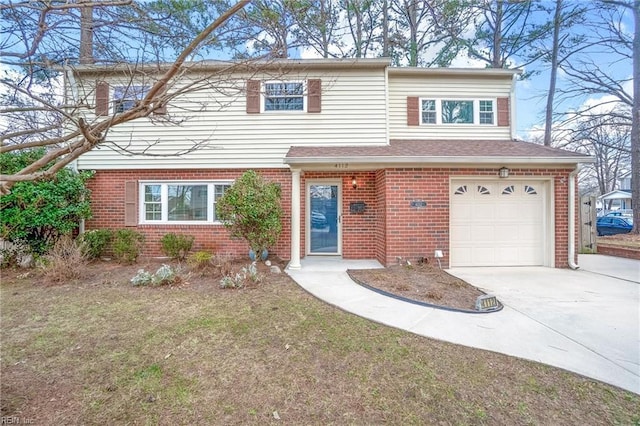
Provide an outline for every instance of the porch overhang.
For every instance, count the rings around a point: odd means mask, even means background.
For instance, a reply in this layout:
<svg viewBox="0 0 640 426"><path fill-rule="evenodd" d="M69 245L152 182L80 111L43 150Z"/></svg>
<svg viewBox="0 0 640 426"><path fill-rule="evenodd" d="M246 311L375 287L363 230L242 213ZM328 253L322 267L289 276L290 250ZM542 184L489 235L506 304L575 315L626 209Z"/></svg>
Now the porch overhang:
<svg viewBox="0 0 640 426"><path fill-rule="evenodd" d="M320 169L345 170L354 170L377 169L387 167L440 167L462 165L479 165L485 167L520 166L553 167L573 167L581 163L591 163L595 160L590 156L520 141L479 140L393 140L387 145L363 146L295 146L290 149L283 162L292 168L308 170Z"/></svg>

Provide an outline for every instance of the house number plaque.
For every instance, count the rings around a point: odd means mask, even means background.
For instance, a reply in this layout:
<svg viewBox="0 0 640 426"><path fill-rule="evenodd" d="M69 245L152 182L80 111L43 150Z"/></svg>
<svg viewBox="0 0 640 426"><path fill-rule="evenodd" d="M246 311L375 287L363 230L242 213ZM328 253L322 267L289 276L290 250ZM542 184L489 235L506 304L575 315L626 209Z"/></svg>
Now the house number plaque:
<svg viewBox="0 0 640 426"><path fill-rule="evenodd" d="M412 200L410 203L410 207L413 208L424 208L427 206L427 202L423 200Z"/></svg>

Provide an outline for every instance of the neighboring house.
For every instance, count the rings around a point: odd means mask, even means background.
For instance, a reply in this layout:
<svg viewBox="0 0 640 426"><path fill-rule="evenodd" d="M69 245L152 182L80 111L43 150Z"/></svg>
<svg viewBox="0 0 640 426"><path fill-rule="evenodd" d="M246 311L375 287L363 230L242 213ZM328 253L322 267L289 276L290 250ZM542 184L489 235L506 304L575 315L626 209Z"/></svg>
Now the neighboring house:
<svg viewBox="0 0 640 426"><path fill-rule="evenodd" d="M248 249L244 241L232 240L215 216L215 202L243 170L254 169L282 186L283 234L271 252L290 261L290 268L300 268L300 257L326 254L351 259L374 258L389 266L400 258L433 260L435 250L443 251L442 266L535 265L566 267L574 264L576 170L578 163L592 161L584 155L514 140L515 70L393 68L383 59L324 60L282 60L263 64L258 68L235 71L224 85L203 85L201 90L179 96L160 112L183 123L169 126L155 116L112 128L107 135L108 143L80 157L77 168L97 170L91 184L94 217L86 223L87 229L131 227L146 235L145 255L160 255L160 237L169 232L195 235L194 249L245 255ZM134 85L125 68L111 69L80 65L73 73L73 96L89 96L85 119L125 111L144 91L149 72L136 74ZM199 64L185 75L181 86L224 71L229 64L214 62ZM166 156L125 155L121 148L159 154ZM171 154L189 149L196 142L200 149L177 156Z"/></svg>
<svg viewBox="0 0 640 426"><path fill-rule="evenodd" d="M609 192L598 197L598 200L603 202L606 207L610 206L609 210L631 210L632 208L631 179L632 173L628 172L619 177L619 189Z"/></svg>
<svg viewBox="0 0 640 426"><path fill-rule="evenodd" d="M631 181L632 172L630 171L621 176L619 180L619 188L620 190L631 191L631 185L632 179Z"/></svg>

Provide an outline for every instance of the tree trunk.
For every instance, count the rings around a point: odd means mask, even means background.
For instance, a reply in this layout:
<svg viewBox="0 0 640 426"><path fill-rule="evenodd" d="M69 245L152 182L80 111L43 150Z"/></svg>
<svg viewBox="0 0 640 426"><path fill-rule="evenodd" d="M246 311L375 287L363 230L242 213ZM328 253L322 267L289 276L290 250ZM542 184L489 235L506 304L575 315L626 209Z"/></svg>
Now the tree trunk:
<svg viewBox="0 0 640 426"><path fill-rule="evenodd" d="M382 37L383 45L383 57L387 58L390 56L389 47L389 15L388 0L384 0L383 5L383 27L382 31L383 31Z"/></svg>
<svg viewBox="0 0 640 426"><path fill-rule="evenodd" d="M504 64L502 63L501 54L502 31L503 11L503 0L497 0L496 4L495 23L495 28L493 36L493 43L492 68L503 68Z"/></svg>
<svg viewBox="0 0 640 426"><path fill-rule="evenodd" d="M93 6L82 6L80 9L80 37L79 60L79 64L94 64L93 49ZM80 0L79 3L87 3L92 0Z"/></svg>
<svg viewBox="0 0 640 426"><path fill-rule="evenodd" d="M634 222L632 233L640 234L640 0L634 0L633 7L634 24L633 55L633 95L632 118L631 143L631 155L632 159L631 164L632 173L631 177L632 189L632 203Z"/></svg>
<svg viewBox="0 0 640 426"><path fill-rule="evenodd" d="M551 56L551 65L549 87L547 98L545 121L544 146L550 146L551 142L553 118L553 104L556 85L558 64L559 46L559 36L561 24L562 0L556 0L556 6L554 18L553 41Z"/></svg>

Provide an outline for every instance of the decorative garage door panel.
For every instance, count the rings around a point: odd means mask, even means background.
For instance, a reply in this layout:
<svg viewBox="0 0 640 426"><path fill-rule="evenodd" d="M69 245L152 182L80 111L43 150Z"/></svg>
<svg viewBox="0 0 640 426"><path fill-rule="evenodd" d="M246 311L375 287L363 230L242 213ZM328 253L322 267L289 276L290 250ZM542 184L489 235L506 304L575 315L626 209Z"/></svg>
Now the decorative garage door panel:
<svg viewBox="0 0 640 426"><path fill-rule="evenodd" d="M521 266L544 265L544 231L545 227L544 182L534 181L521 182L505 181L465 181L452 181L451 190L450 234L451 266Z"/></svg>

